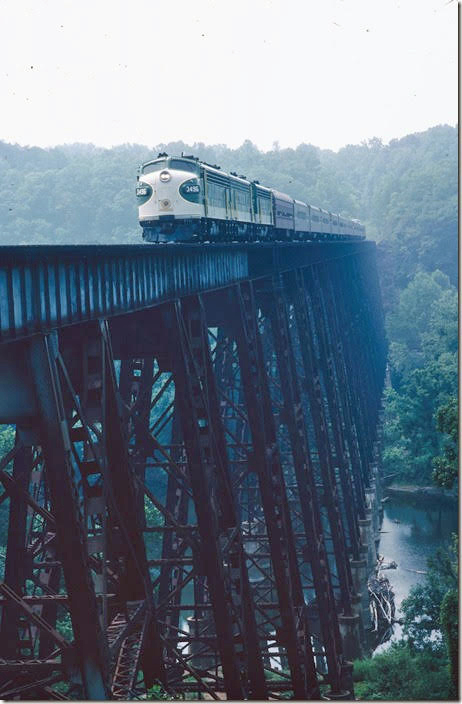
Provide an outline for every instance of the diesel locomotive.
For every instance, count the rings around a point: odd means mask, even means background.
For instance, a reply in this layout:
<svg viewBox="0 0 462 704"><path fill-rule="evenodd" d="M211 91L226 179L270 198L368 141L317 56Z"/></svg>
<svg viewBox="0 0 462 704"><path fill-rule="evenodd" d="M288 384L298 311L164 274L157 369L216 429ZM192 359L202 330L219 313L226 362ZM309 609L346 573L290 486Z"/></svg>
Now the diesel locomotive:
<svg viewBox="0 0 462 704"><path fill-rule="evenodd" d="M164 153L140 166L137 181L136 194L139 213L139 222L143 230L143 239L149 242L251 241L337 240L365 239L365 228L358 220L349 219L295 199L285 194L232 172L227 175L219 166L211 165L192 156L169 156Z"/></svg>

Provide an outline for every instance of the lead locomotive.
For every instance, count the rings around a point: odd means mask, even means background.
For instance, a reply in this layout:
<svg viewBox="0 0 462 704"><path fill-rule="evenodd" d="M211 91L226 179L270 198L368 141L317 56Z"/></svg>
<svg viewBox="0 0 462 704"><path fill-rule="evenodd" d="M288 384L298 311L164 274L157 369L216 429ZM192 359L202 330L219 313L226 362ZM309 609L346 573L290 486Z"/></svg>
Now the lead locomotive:
<svg viewBox="0 0 462 704"><path fill-rule="evenodd" d="M212 166L191 156L172 157L160 153L157 159L142 164L139 170L136 192L139 210L139 221L143 231L143 238L149 242L247 241L292 241L365 239L365 227L357 220L349 219L294 199L285 194L233 173L224 173L219 166Z"/></svg>

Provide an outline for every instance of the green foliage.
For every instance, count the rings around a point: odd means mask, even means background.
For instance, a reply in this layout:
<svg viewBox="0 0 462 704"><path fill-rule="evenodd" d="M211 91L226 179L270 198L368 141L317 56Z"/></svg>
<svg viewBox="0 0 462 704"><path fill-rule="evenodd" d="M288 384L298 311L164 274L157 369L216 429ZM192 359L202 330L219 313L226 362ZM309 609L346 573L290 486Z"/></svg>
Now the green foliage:
<svg viewBox="0 0 462 704"><path fill-rule="evenodd" d="M14 446L15 440L15 430L13 426L9 425L2 425L0 428L0 458L4 457ZM9 499L7 499L2 503L0 505L0 546L6 546L8 530L9 504ZM5 550L4 549L0 555L0 575L3 575L4 567ZM5 469L11 470L11 463Z"/></svg>
<svg viewBox="0 0 462 704"><path fill-rule="evenodd" d="M161 684L154 684L148 691L146 697L147 700L181 700L184 698L180 695L172 695L167 692ZM193 699L197 698L197 695L193 695L189 698Z"/></svg>
<svg viewBox="0 0 462 704"><path fill-rule="evenodd" d="M56 630L65 638L71 643L74 639L72 623L70 613L61 609L61 613L56 622Z"/></svg>
<svg viewBox="0 0 462 704"><path fill-rule="evenodd" d="M10 425L2 425L0 428L0 457L4 456L14 447L15 439L15 430L14 426Z"/></svg>
<svg viewBox="0 0 462 704"><path fill-rule="evenodd" d="M442 605L447 593L456 590L458 586L458 541L457 536L453 536L453 542L449 549L439 549L433 558L428 559L428 571L424 582L413 587L401 606L404 617L404 624L403 633L408 639L410 646L415 650L428 650L441 652L444 648L442 625L440 618Z"/></svg>
<svg viewBox="0 0 462 704"><path fill-rule="evenodd" d="M439 407L436 414L436 424L437 430L445 435L442 444L443 454L433 459L433 464L434 469L432 477L435 483L444 488L451 488L458 477L458 399L454 396L445 404Z"/></svg>
<svg viewBox="0 0 462 704"><path fill-rule="evenodd" d="M418 652L413 652L405 642L393 643L386 652L366 660L355 661L353 670L355 695L358 700L430 700L439 699L446 700L450 698L450 688L447 665L444 657L428 651Z"/></svg>
<svg viewBox="0 0 462 704"><path fill-rule="evenodd" d="M172 698L164 689L161 685L157 684L151 687L148 691L146 697L147 700L167 700Z"/></svg>
<svg viewBox="0 0 462 704"><path fill-rule="evenodd" d="M448 277L438 270L430 273L419 272L401 293L397 304L387 317L387 330L390 341L389 356L390 373L392 388L387 390L385 397L384 453L383 457L386 475L398 471L400 481L409 481L422 485L430 483L432 475L433 459L439 452L444 440L434 424L439 407L445 408L457 389L457 290L450 283ZM447 443L449 452L455 448Z"/></svg>
<svg viewBox="0 0 462 704"><path fill-rule="evenodd" d="M458 591L454 588L447 592L441 604L440 615L440 623L444 634L448 652L451 678L451 695L456 699L458 695L459 671L459 646L458 642L459 634L459 612Z"/></svg>

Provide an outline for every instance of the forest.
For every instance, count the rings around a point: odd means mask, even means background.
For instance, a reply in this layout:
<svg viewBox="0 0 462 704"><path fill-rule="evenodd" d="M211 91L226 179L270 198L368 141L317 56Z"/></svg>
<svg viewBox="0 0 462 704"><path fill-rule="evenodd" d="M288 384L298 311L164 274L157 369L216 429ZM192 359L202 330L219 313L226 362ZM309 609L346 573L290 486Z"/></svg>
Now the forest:
<svg viewBox="0 0 462 704"><path fill-rule="evenodd" d="M431 484L433 475L442 487L451 488L457 471L457 287L457 128L443 125L384 144L377 137L359 145L349 145L336 152L301 143L296 149L280 148L276 142L271 151L261 152L248 140L235 150L223 145L188 144L177 142L148 147L131 143L105 150L89 144L74 144L45 149L0 143L0 244L141 243L141 231L138 225L134 191L138 164L164 151L170 154L187 153L277 188L301 200L362 220L365 224L368 236L378 242L378 258L390 353L389 380L385 396L385 472L399 482L421 485Z"/></svg>

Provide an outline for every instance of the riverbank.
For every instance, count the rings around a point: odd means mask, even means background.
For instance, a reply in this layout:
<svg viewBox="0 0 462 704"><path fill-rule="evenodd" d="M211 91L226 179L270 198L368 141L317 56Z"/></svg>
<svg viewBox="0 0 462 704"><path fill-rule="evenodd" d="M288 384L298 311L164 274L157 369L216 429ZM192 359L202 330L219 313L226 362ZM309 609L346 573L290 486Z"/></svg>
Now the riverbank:
<svg viewBox="0 0 462 704"><path fill-rule="evenodd" d="M394 563L394 568L386 571L394 596L396 614L391 638L377 647L372 658L355 661L353 674L356 700L369 701L374 698L390 701L404 700L436 700L449 701L453 699L444 649L439 655L430 649L418 651L411 649L403 638L403 628L400 622L402 616L401 607L403 601L415 586L425 583L428 568L427 559L435 555L437 550L447 548L451 542L453 533L458 532L458 502L446 503L423 494L423 499L415 498L423 493L414 491L423 487L400 487L399 497L390 495L383 505L384 515L380 535L379 553L383 556L383 563Z"/></svg>
<svg viewBox="0 0 462 704"><path fill-rule="evenodd" d="M452 491L443 489L433 486L424 486L392 484L383 488L384 496L396 499L402 499L408 501L419 503L423 503L427 501L444 503L445 504L457 505L458 501L458 495Z"/></svg>
<svg viewBox="0 0 462 704"><path fill-rule="evenodd" d="M397 563L395 568L386 571L394 594L397 620L401 618L400 606L402 602L408 595L413 586L424 582L427 570L427 558L434 556L438 548L443 548L450 543L452 534L458 531L458 502L445 502L419 494L402 492L399 497L390 495L384 505L384 516L380 536L379 552L384 558L385 563ZM391 643L400 639L402 635L402 626L397 622L393 629L393 635L389 641L376 649L376 653L385 651Z"/></svg>

